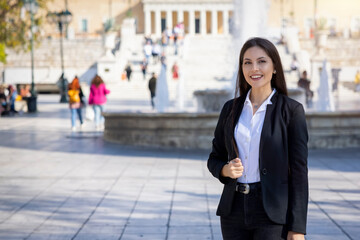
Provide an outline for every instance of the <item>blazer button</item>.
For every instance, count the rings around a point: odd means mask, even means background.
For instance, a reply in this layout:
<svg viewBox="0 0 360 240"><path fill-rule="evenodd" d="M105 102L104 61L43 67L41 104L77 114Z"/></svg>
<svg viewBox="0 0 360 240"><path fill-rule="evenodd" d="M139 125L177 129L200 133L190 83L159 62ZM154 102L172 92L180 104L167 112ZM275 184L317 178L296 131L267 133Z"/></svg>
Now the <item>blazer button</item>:
<svg viewBox="0 0 360 240"><path fill-rule="evenodd" d="M262 169L262 174L265 175L267 174L267 169L265 168Z"/></svg>

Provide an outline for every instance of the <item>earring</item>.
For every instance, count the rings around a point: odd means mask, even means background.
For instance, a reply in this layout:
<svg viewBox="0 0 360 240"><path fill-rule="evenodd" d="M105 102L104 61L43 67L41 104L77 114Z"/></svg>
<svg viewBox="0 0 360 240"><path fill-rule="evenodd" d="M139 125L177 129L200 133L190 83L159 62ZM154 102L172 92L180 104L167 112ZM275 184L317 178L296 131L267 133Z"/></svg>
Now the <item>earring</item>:
<svg viewBox="0 0 360 240"><path fill-rule="evenodd" d="M276 74L276 70L274 70L273 74Z"/></svg>

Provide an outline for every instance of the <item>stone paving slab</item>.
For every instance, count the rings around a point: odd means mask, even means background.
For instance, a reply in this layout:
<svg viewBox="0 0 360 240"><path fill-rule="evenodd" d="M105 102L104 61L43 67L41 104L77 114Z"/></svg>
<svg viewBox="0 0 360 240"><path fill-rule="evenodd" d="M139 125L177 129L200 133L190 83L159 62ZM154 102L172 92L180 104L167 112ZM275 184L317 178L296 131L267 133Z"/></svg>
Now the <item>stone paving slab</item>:
<svg viewBox="0 0 360 240"><path fill-rule="evenodd" d="M0 239L8 240L17 239L98 239L102 240L113 239L155 239L209 239L214 240L221 239L219 219L215 214L222 188L221 184L211 176L206 167L207 151L187 151L135 148L123 146L103 141L101 132L95 132L91 122L87 122L83 132L70 132L70 119L68 107L51 101L52 97L45 96L43 105L40 94L39 113L4 118L0 119ZM353 240L360 239L360 149L344 149L340 150L310 150L309 157L310 196L308 220L308 232L306 239L310 240L336 239Z"/></svg>

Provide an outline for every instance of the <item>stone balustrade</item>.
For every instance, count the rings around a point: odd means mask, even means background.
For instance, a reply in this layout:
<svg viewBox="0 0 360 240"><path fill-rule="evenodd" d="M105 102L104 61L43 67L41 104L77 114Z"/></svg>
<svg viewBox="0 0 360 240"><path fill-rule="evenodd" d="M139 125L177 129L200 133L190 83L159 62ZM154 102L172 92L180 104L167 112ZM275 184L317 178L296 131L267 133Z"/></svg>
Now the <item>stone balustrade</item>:
<svg viewBox="0 0 360 240"><path fill-rule="evenodd" d="M360 147L360 111L348 112L343 112L330 112L308 113L306 115L309 134L309 148L333 148L356 147Z"/></svg>

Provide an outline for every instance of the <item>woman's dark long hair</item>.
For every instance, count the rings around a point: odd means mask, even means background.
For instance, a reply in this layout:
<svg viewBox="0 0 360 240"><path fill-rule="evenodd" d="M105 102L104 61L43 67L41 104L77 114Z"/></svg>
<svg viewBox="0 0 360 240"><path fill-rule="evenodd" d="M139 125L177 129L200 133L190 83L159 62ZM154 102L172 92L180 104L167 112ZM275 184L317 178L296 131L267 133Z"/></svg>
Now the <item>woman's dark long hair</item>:
<svg viewBox="0 0 360 240"><path fill-rule="evenodd" d="M287 89L284 74L280 57L278 52L276 48L273 43L266 39L255 37L257 38L252 38L246 41L242 48L240 52L239 61L239 66L236 85L235 92L235 96L231 112L228 118L229 119L233 130L235 127L235 120L237 116L235 115L236 109L238 105L239 98L235 98L240 95L241 96L245 96L251 88L245 79L242 68L244 56L245 52L250 48L255 47L259 47L264 50L271 59L273 63L274 69L276 73L272 75L271 83L271 87L276 89L277 92L284 95L288 96ZM233 146L237 156L239 156L236 144L234 137L234 133L232 133L232 140Z"/></svg>

